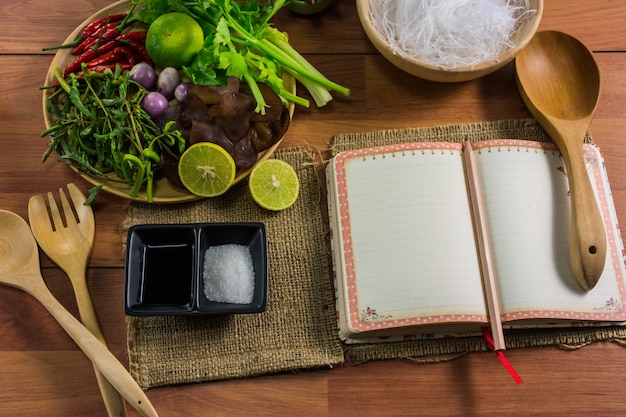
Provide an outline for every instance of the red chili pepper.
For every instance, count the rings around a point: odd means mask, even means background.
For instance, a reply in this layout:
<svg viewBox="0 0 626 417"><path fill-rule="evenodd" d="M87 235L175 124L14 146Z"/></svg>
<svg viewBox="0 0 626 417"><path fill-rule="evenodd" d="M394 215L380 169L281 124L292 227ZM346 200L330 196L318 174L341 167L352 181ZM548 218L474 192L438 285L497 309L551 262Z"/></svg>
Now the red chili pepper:
<svg viewBox="0 0 626 417"><path fill-rule="evenodd" d="M87 63L87 67L91 69L92 68L105 65L106 64L117 63L134 64L134 59L131 51L128 47L124 46L119 46L114 49L88 62ZM122 61L123 58L126 61Z"/></svg>
<svg viewBox="0 0 626 417"><path fill-rule="evenodd" d="M130 70L133 66L132 64L122 63L113 63L115 64L110 64L97 66L89 69L90 71L95 72L103 72L107 69L115 70L117 65L119 65L122 70ZM84 75L81 71L78 75Z"/></svg>
<svg viewBox="0 0 626 417"><path fill-rule="evenodd" d="M155 66L152 60L148 54L144 44L140 42L134 40L130 40L129 45L133 51L135 55L140 61L144 61L151 66Z"/></svg>
<svg viewBox="0 0 626 417"><path fill-rule="evenodd" d="M116 23L112 22L106 26L102 27L98 33L89 36L84 39L72 52L73 55L77 55L81 54L87 50L95 45L98 41L107 40L112 40L118 37L120 33L116 27Z"/></svg>
<svg viewBox="0 0 626 417"><path fill-rule="evenodd" d="M144 41L146 37L147 32L145 31L132 31L134 32L129 32L121 34L118 38L118 40L127 40Z"/></svg>
<svg viewBox="0 0 626 417"><path fill-rule="evenodd" d="M106 31L103 32L101 36L98 36L95 38L100 39L115 40L120 34L120 32L114 24L110 24L112 25L107 27Z"/></svg>
<svg viewBox="0 0 626 417"><path fill-rule="evenodd" d="M135 56L133 52L130 48L124 47L123 46L119 52L122 57L127 61L123 62L131 65L131 67L134 66L136 59L135 61Z"/></svg>
<svg viewBox="0 0 626 417"><path fill-rule="evenodd" d="M121 45L116 41L105 41L96 48L90 48L77 57L74 61L65 68L64 72L64 76L66 76L77 71L81 68L82 62L87 63L98 57L100 55L102 55Z"/></svg>
<svg viewBox="0 0 626 417"><path fill-rule="evenodd" d="M90 37L83 39L83 41L72 50L71 54L74 55L79 55L84 52L92 46L97 42L97 38L93 38Z"/></svg>
<svg viewBox="0 0 626 417"><path fill-rule="evenodd" d="M113 15L105 16L95 20L91 22L83 28L81 35L84 39L95 34L103 27L110 22L118 22L122 20L126 17L126 14L115 14Z"/></svg>

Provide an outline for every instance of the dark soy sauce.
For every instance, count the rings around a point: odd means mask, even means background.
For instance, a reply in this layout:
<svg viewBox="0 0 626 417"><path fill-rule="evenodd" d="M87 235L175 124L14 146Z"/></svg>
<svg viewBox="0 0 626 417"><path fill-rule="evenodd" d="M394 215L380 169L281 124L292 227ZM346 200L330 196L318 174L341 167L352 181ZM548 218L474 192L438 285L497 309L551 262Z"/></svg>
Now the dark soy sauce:
<svg viewBox="0 0 626 417"><path fill-rule="evenodd" d="M185 305L191 302L192 283L193 247L188 244L179 244L175 245L162 245L154 246L148 245L144 247L142 275L142 289L141 302L149 304Z"/></svg>

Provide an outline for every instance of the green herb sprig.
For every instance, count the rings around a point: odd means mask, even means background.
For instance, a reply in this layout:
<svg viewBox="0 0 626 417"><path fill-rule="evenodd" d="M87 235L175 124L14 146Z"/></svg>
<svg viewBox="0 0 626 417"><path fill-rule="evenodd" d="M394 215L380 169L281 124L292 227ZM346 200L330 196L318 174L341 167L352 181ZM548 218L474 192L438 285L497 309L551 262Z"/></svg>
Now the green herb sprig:
<svg viewBox="0 0 626 417"><path fill-rule="evenodd" d="M240 1L226 0L131 0L137 6L134 17L148 25L160 15L170 12L179 12L186 13L197 21L203 29L205 36L204 48L197 54L193 62L183 69L187 77L196 84L225 85L227 76L234 76L248 83L257 103L257 112L264 113L265 101L257 86L258 82L266 83L284 100L308 107L310 101L285 90L282 78L284 72L289 73L309 91L317 106L323 106L332 100L331 90L349 96L349 89L329 80L290 45L287 34L276 29L270 23L270 19L288 2L284 0L259 1L255 0Z"/></svg>
<svg viewBox="0 0 626 417"><path fill-rule="evenodd" d="M102 183L90 191L88 203L92 203L97 193L110 179L106 174L113 172L123 181L131 185L129 196L135 198L141 189L145 187L147 201L152 203L154 174L160 169L160 153L164 151L177 155L185 149L185 141L178 130L173 129L174 121L167 124L161 130L141 106L141 101L148 91L129 79L129 73L118 66L113 70L108 69L101 73L90 71L83 64L82 75L71 74L66 80L57 67L54 72L58 85L49 96L48 111L54 124L41 133L42 137L49 135L52 139L42 158L44 162L52 153L56 153L61 161L75 168L79 172L102 178Z"/></svg>

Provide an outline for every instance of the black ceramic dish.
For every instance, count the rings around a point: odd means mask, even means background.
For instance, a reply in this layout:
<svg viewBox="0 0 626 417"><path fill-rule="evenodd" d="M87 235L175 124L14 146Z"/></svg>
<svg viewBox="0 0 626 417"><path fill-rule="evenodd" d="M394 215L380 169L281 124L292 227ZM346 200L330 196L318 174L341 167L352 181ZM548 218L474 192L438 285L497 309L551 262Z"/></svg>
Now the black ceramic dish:
<svg viewBox="0 0 626 417"><path fill-rule="evenodd" d="M267 237L264 223L203 223L201 224L162 224L136 225L131 227L128 232L125 269L125 314L138 316L157 315L216 314L258 313L265 311L267 302L268 259L267 252ZM253 261L255 288L252 302L248 304L235 304L209 301L203 291L203 269L205 252L210 246L233 244L248 246Z"/></svg>

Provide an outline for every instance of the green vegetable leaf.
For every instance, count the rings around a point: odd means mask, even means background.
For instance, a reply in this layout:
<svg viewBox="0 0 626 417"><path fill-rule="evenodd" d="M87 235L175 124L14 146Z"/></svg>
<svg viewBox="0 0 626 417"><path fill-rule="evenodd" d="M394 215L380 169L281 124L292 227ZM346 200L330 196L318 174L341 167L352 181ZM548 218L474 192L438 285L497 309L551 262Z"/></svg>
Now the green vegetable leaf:
<svg viewBox="0 0 626 417"><path fill-rule="evenodd" d="M73 84L70 88L70 99L73 105L81 112L86 116L90 118L92 117L90 110L84 105L81 99L81 93L78 88Z"/></svg>
<svg viewBox="0 0 626 417"><path fill-rule="evenodd" d="M104 184L100 184L100 185L93 187L92 188L88 190L88 196L84 204L88 206L92 204L95 200L96 197L99 192L104 186Z"/></svg>
<svg viewBox="0 0 626 417"><path fill-rule="evenodd" d="M222 17L218 22L215 32L214 40L213 42L226 46L232 45L231 39L230 32L226 19Z"/></svg>
<svg viewBox="0 0 626 417"><path fill-rule="evenodd" d="M141 189L145 189L148 201L152 200L152 189L154 173L161 168L155 157L162 151L167 151L175 155L180 154L185 147L185 141L179 131L173 129L171 125L165 130L161 130L143 109L140 104L147 91L129 80L128 72L122 72L118 65L115 71L106 71L98 74L83 67L84 76L73 75L66 84L69 89L60 89L49 97L48 109L54 125L43 132L42 136L49 135L52 140L42 158L44 161L55 151L61 161L76 168L80 172L84 172L102 178L102 186L109 180L104 174L113 172L131 185L131 196L136 196ZM103 187L96 187L90 191L92 198Z"/></svg>
<svg viewBox="0 0 626 417"><path fill-rule="evenodd" d="M246 59L237 52L228 51L221 54L219 60L219 64L218 68L225 69L227 75L234 76L240 79L248 72L248 67L246 63Z"/></svg>
<svg viewBox="0 0 626 417"><path fill-rule="evenodd" d="M282 82L277 81L286 73L290 73L306 87L318 106L323 106L332 98L330 91L348 95L350 90L329 80L317 70L289 44L288 35L271 26L270 20L289 0L260 1L252 0L131 0L137 5L136 18L149 25L156 15L177 11L186 13L199 22L205 34L205 42L203 50L198 54L190 66L183 69L186 76L194 83L212 85L223 84L228 75L236 76L241 80L266 83L285 100L308 106L308 101L285 91ZM256 97L258 103L262 100Z"/></svg>

